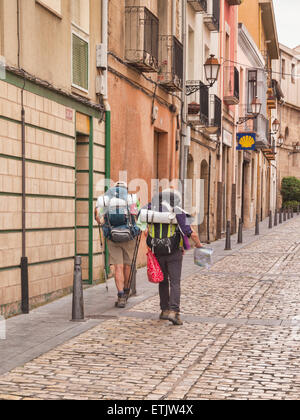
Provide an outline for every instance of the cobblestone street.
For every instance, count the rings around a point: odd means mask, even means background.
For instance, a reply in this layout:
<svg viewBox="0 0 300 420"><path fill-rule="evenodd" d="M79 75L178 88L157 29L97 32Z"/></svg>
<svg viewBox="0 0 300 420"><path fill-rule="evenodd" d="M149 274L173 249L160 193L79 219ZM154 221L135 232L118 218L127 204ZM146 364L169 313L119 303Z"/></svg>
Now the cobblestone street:
<svg viewBox="0 0 300 420"><path fill-rule="evenodd" d="M182 317L185 325L177 328L165 321L158 321L159 303L157 294L122 312L104 316L101 324L83 333L19 368L13 370L0 378L0 399L102 399L106 400L147 399L163 400L184 399L300 399L300 315L299 311L300 293L300 218L296 217L230 253L217 261L210 271L200 271L185 278L182 284Z"/></svg>

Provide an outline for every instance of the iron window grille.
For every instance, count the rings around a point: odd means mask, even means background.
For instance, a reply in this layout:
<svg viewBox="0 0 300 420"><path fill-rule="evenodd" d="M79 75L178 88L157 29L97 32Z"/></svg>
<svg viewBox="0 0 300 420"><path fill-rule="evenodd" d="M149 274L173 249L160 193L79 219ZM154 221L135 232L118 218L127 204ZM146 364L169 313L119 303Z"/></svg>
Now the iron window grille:
<svg viewBox="0 0 300 420"><path fill-rule="evenodd" d="M187 119L189 123L194 126L199 126L205 127L209 125L209 88L201 81L187 81L186 88L186 92L188 96L188 115Z"/></svg>
<svg viewBox="0 0 300 420"><path fill-rule="evenodd" d="M162 85L167 89L171 91L182 90L183 86L183 46L178 40L175 36L163 35L160 38L160 72L158 79L161 85Z"/></svg>
<svg viewBox="0 0 300 420"><path fill-rule="evenodd" d="M145 7L130 6L125 8L126 29L125 34L125 56L127 61L144 72L154 72L158 71L159 50L159 19L148 9Z"/></svg>
<svg viewBox="0 0 300 420"><path fill-rule="evenodd" d="M232 105L240 103L239 102L240 97L239 90L239 72L237 68L233 66L228 66L224 68L225 89L224 96L224 100L228 105Z"/></svg>

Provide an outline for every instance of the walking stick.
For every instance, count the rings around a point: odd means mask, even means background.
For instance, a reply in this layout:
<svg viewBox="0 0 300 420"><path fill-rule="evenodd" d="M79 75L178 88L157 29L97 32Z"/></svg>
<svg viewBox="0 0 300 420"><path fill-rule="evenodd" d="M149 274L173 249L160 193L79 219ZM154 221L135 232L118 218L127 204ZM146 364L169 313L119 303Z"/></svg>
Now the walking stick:
<svg viewBox="0 0 300 420"><path fill-rule="evenodd" d="M132 262L128 285L128 289L130 292L131 288L133 279L136 269L136 265L138 253L141 241L142 234L140 233L138 237L137 238L136 245Z"/></svg>
<svg viewBox="0 0 300 420"><path fill-rule="evenodd" d="M103 246L102 233L100 225L98 225L99 229L100 243L102 251L104 248ZM106 284L106 288L107 292L109 291L108 286L108 277L106 269L106 267L104 267L105 277Z"/></svg>

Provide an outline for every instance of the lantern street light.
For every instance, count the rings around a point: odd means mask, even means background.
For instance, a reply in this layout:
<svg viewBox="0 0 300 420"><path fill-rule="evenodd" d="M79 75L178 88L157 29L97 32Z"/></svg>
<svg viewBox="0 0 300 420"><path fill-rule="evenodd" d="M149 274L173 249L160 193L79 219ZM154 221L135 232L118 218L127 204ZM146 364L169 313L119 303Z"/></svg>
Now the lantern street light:
<svg viewBox="0 0 300 420"><path fill-rule="evenodd" d="M272 134L277 134L279 130L280 126L280 124L278 120L276 118L273 122L272 126L273 132Z"/></svg>
<svg viewBox="0 0 300 420"><path fill-rule="evenodd" d="M284 142L284 137L281 133L279 137L278 136L277 147L281 148L283 146Z"/></svg>
<svg viewBox="0 0 300 420"><path fill-rule="evenodd" d="M217 58L212 54L207 60L204 66L205 73L206 79L209 83L209 87L211 87L215 84L218 79L220 70L220 65Z"/></svg>
<svg viewBox="0 0 300 420"><path fill-rule="evenodd" d="M206 61L204 65L205 76L208 83L208 85L203 84L196 81L189 81L186 87L186 95L189 96L192 94L197 92L204 88L212 88L218 79L221 65L220 64L217 58L212 54Z"/></svg>
<svg viewBox="0 0 300 420"><path fill-rule="evenodd" d="M256 119L261 112L262 104L259 100L257 96L256 98L254 98L251 104L251 115L248 115L244 117L241 117L237 123L237 125L240 125L248 121L248 120L252 120Z"/></svg>

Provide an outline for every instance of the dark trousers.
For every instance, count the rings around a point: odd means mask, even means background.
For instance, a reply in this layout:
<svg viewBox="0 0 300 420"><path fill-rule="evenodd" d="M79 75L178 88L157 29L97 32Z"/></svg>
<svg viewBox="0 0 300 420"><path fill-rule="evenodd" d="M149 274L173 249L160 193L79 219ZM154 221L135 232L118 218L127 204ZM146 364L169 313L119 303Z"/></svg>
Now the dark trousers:
<svg viewBox="0 0 300 420"><path fill-rule="evenodd" d="M181 250L179 250L174 253L168 256L156 257L159 263L164 275L164 281L159 284L159 290L161 310L163 311L172 310L170 311L180 312L181 282L181 278L183 258L183 254Z"/></svg>

